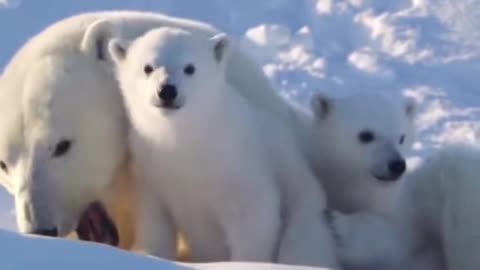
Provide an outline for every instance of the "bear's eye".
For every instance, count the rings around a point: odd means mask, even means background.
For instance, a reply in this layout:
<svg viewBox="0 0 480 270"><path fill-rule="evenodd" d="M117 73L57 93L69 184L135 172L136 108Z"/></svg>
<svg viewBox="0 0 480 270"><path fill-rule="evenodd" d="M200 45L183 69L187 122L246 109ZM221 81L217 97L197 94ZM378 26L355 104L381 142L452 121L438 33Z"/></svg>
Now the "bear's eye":
<svg viewBox="0 0 480 270"><path fill-rule="evenodd" d="M194 74L195 72L195 66L193 64L189 64L185 66L184 71L185 74L190 76Z"/></svg>
<svg viewBox="0 0 480 270"><path fill-rule="evenodd" d="M150 65L145 65L144 69L144 73L147 75L150 75L153 71L153 67Z"/></svg>
<svg viewBox="0 0 480 270"><path fill-rule="evenodd" d="M358 134L358 138L360 142L366 144L370 143L375 140L375 134L374 136L373 132L366 130L367 131L363 131Z"/></svg>
<svg viewBox="0 0 480 270"><path fill-rule="evenodd" d="M4 161L0 161L0 169L4 171L4 172L8 174L8 167Z"/></svg>
<svg viewBox="0 0 480 270"><path fill-rule="evenodd" d="M53 153L53 157L59 157L65 155L70 150L72 142L69 140L60 140L62 141L58 142L55 148Z"/></svg>
<svg viewBox="0 0 480 270"><path fill-rule="evenodd" d="M404 143L405 139L405 135L401 135L399 139L399 144L402 145Z"/></svg>

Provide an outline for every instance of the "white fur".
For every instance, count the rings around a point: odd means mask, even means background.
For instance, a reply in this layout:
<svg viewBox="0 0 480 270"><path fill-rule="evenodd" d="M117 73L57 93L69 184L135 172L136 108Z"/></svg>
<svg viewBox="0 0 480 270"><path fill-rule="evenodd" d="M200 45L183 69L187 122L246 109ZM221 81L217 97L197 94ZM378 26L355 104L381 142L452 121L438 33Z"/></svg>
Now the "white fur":
<svg viewBox="0 0 480 270"><path fill-rule="evenodd" d="M409 250L402 242L404 240L394 227L383 217L365 211L346 215L336 211L332 211L332 225L338 238L338 251L339 259L344 269L353 270L399 270L408 269L410 257Z"/></svg>
<svg viewBox="0 0 480 270"><path fill-rule="evenodd" d="M394 102L379 94L358 94L347 97L334 99L322 94L317 94L312 99L312 109L314 113L314 131L310 143L313 154L312 163L323 181L328 199L329 207L347 213L354 213L358 211L381 212L388 204L397 189L395 184L401 176L394 177L388 168L390 162L397 160L405 160L404 155L410 148L414 135L413 119L414 115L414 106L409 99L400 104ZM362 143L359 139L359 134L366 131L372 133L374 137L372 142Z"/></svg>
<svg viewBox="0 0 480 270"><path fill-rule="evenodd" d="M342 260L353 264L352 269L395 269L438 270L477 269L479 264L480 244L478 238L480 230L480 222L477 204L480 187L478 164L480 164L480 148L473 146L457 146L447 147L435 153L425 162L405 176L403 188L398 198L393 205L383 216L369 215L371 225L367 225L368 230L364 231L361 226L362 220L351 216L338 218L337 227L342 238L349 243L342 248L339 252L346 255ZM386 243L385 239L394 240L396 248L384 248L378 251L378 243L382 246ZM373 223L384 224L387 230L376 229ZM378 262L386 262L385 267L375 268ZM372 241L371 245L360 245L366 241ZM345 230L345 226L350 226L351 231ZM360 261L363 263L354 265Z"/></svg>
<svg viewBox="0 0 480 270"><path fill-rule="evenodd" d="M230 250L230 260L272 261L280 223L280 202L273 172L255 130L254 119L248 104L229 86L224 82L224 60L217 64L214 55L214 42L203 38L194 38L191 33L167 28L162 28L150 32L133 42L127 50L125 59L117 59L120 84L133 127L131 134L131 146L138 169L144 183L143 202L140 206L143 213L140 220L144 235L142 239L147 252L164 257L175 254L175 226L184 231L191 247L192 259L209 261L229 259L223 253ZM167 82L177 87L181 104L179 109L158 108L152 100L158 99L157 92L161 85ZM196 68L195 74L189 77L183 73L183 67L191 62ZM147 76L142 70L147 63L153 65L155 71ZM164 232L159 236L157 227L165 228ZM166 228L172 229L169 233Z"/></svg>
<svg viewBox="0 0 480 270"><path fill-rule="evenodd" d="M123 39L134 39L152 28L164 26L175 26L208 36L219 32L208 25L193 21L172 18L156 14L135 12L99 12L83 14L62 20L46 29L31 39L20 49L7 66L2 77L2 87L18 94L19 102L22 106L19 114L20 130L9 128L5 135L5 145L0 147L0 160L8 158L9 173L3 181L16 198L19 228L25 232L54 225L58 227L62 236L71 231L78 218L78 213L90 202L99 198L115 182L126 160L126 124L117 84L113 75L111 61L106 53L106 40L113 36ZM323 266L335 265L332 242L323 220L316 218L325 206L323 189L316 176L311 173L309 145L304 142L310 135L312 123L297 114L272 88L269 81L258 67L233 44L230 58L226 68L227 83L255 108L261 132L273 134L266 143L275 155L283 158L278 164L282 193L282 208L289 221L284 225L285 236L280 245L278 261L286 263L298 263ZM67 159L51 159L52 147L64 136L70 136L75 141ZM15 112L15 106L8 106L8 111ZM103 60L98 58L98 51L104 56ZM158 225L158 234L164 229Z"/></svg>
<svg viewBox="0 0 480 270"><path fill-rule="evenodd" d="M21 145L10 143L17 140L23 135L23 128L21 119L20 100L17 96L17 93L5 87L6 82L4 78L0 77L0 113L4 116L0 128L0 153L2 153L2 162L9 165L14 161L18 159L18 157L21 152ZM17 171L12 167L7 167L4 169L0 170L0 183L8 192L13 193L14 191L14 183L10 177L11 173Z"/></svg>
<svg viewBox="0 0 480 270"><path fill-rule="evenodd" d="M305 141L310 145L311 151L310 160L312 167L316 168L317 176L322 179L327 195L329 207L334 214L331 223L339 240L337 252L343 267L347 269L360 270L367 269L371 270L404 269L409 259L409 248L402 244L402 234L382 215L389 213L401 186L397 183L402 175L393 177L388 168L389 162L396 159L404 160L404 156L410 148L414 138L414 128L415 104L409 99L395 102L379 94L358 94L342 98L333 98L321 93L312 96L311 107L313 114L312 135ZM372 141L367 143L360 141L360 133L366 131L374 135Z"/></svg>
<svg viewBox="0 0 480 270"><path fill-rule="evenodd" d="M216 61L213 53L214 42L221 42L221 36L208 40L179 30L163 28L151 32L122 49L122 41L112 41L110 48L114 59L118 62L119 78L133 127L131 135L131 146L149 194L143 193L145 214L141 220L144 224L146 250L161 256L171 256L174 243L169 235L175 235L174 231L164 231L162 235L155 234L157 227L174 228L174 224L184 231L190 242L193 257L198 260L274 261L281 226L281 207L287 207L285 239L280 252L280 261L335 266L329 232L310 209L321 209L324 204L320 187L313 187L313 192L297 193L300 188L290 188L305 182L315 185L315 180L308 172L295 145L295 138L273 119L259 112L224 81L224 60ZM178 109L169 109L161 106L157 92L165 83L176 86L178 93L175 103ZM183 68L190 63L196 67L196 73L191 76L183 74ZM144 74L143 69L147 63L156 68L150 75ZM291 145L282 148L272 142L272 137ZM310 237L296 244L291 230L295 231L295 237ZM316 250L315 260L311 254L307 247ZM300 230L310 227L308 235ZM318 257L319 250L326 255ZM306 218L313 222L305 225ZM225 246L230 254L224 254ZM299 178L298 183L291 183ZM301 196L308 198L305 202Z"/></svg>
<svg viewBox="0 0 480 270"><path fill-rule="evenodd" d="M124 38L134 38L152 28L167 25L181 27L206 36L218 32L212 26L193 21L178 19L156 14L139 12L98 12L83 14L65 19L49 27L28 41L16 54L5 69L2 79L2 90L11 92L13 97L18 98L22 111L10 115L19 114L17 128L6 127L4 144L0 148L0 160L5 160L9 168L8 181L8 188L16 198L18 224L21 231L28 232L53 226L58 227L62 236L74 229L79 213L93 200L99 199L105 191L109 190L126 161L126 124L121 100L106 49L106 40L114 35ZM255 104L267 104L272 108L278 107L272 99L267 100L267 96L275 97L268 81L257 66L237 49L233 47L231 60L227 66L227 79L233 87ZM73 142L71 151L64 158L52 159L52 150L61 138L70 138ZM15 112L17 108L13 100L7 111Z"/></svg>

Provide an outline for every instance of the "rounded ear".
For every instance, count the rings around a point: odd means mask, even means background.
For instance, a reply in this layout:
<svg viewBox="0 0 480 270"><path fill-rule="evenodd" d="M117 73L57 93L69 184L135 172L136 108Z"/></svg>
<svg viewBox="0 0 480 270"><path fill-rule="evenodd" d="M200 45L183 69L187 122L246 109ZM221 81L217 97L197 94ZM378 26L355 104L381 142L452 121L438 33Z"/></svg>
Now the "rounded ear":
<svg viewBox="0 0 480 270"><path fill-rule="evenodd" d="M413 120L416 116L417 110L417 106L416 101L412 98L407 98L409 97L405 98L404 104L405 112L407 116L410 120Z"/></svg>
<svg viewBox="0 0 480 270"><path fill-rule="evenodd" d="M123 41L119 39L116 38L111 40L108 43L108 52L111 59L117 64L121 62L125 59L128 47L127 41Z"/></svg>
<svg viewBox="0 0 480 270"><path fill-rule="evenodd" d="M312 111L316 117L317 118L323 120L327 118L329 116L333 109L333 100L329 97L322 93L317 93L312 96L310 103L310 106Z"/></svg>
<svg viewBox="0 0 480 270"><path fill-rule="evenodd" d="M107 60L107 44L110 39L116 36L116 30L114 26L107 20L103 19L99 19L88 26L84 33L80 46L81 51L88 55L94 57L99 60Z"/></svg>
<svg viewBox="0 0 480 270"><path fill-rule="evenodd" d="M220 63L224 61L224 60L228 55L230 46L230 42L231 42L227 34L223 33L221 33L214 36L210 39L213 42L214 46L214 56L216 61Z"/></svg>

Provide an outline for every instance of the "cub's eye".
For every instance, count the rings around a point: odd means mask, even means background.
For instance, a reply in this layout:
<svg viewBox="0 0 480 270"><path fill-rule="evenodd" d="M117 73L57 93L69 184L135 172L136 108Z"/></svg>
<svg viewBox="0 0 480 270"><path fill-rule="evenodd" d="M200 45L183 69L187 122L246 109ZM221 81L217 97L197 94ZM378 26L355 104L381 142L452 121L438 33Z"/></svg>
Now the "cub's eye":
<svg viewBox="0 0 480 270"><path fill-rule="evenodd" d="M72 142L69 140L60 140L62 141L58 142L55 148L53 153L53 157L60 157L66 154L70 150Z"/></svg>
<svg viewBox="0 0 480 270"><path fill-rule="evenodd" d="M190 76L194 74L195 72L195 66L193 64L189 64L185 66L184 71L185 74Z"/></svg>
<svg viewBox="0 0 480 270"><path fill-rule="evenodd" d="M402 145L404 143L405 139L405 135L401 135L399 139L399 144Z"/></svg>
<svg viewBox="0 0 480 270"><path fill-rule="evenodd" d="M4 161L0 161L0 169L4 171L6 173L8 173L8 167Z"/></svg>
<svg viewBox="0 0 480 270"><path fill-rule="evenodd" d="M153 71L153 67L150 65L146 65L144 68L144 72L146 75L150 75Z"/></svg>
<svg viewBox="0 0 480 270"><path fill-rule="evenodd" d="M358 138L361 143L366 144L370 143L375 140L375 136L372 131L367 130L365 131L363 131L358 134Z"/></svg>

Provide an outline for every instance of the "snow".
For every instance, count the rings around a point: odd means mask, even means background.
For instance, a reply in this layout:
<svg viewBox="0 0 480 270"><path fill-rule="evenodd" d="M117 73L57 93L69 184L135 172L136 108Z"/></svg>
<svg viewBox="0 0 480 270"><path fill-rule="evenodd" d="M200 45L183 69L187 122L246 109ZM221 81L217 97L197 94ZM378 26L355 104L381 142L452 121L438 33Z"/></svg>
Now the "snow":
<svg viewBox="0 0 480 270"><path fill-rule="evenodd" d="M137 269L148 270L266 270L323 270L319 268L315 268L267 264L237 263L183 264L125 252L120 250L103 245L74 241L28 236L21 236L15 233L0 230L0 255L2 253L1 270L21 270L42 269L61 270L65 269L76 270L102 270L106 269L125 270Z"/></svg>
<svg viewBox="0 0 480 270"><path fill-rule="evenodd" d="M13 8L15 8L19 6L20 4L20 0L0 0L0 9Z"/></svg>
<svg viewBox="0 0 480 270"><path fill-rule="evenodd" d="M0 0L0 33L7 38L3 39L0 54L0 66L4 66L18 47L32 35L56 20L80 12L102 9L136 9L159 12L201 20L214 24L234 36L258 62L285 98L299 105L306 105L313 92L322 91L334 96L342 96L360 92L376 92L394 96L408 96L420 103L418 111L418 137L408 164L418 164L426 154L449 143L460 142L478 143L480 138L480 27L480 0L402 0L392 1L358 0L247 0L237 1L205 0L201 1L191 0L79 0L75 1L51 0L36 1ZM4 191L0 191L0 227L14 230L14 217L11 211L13 203Z"/></svg>

